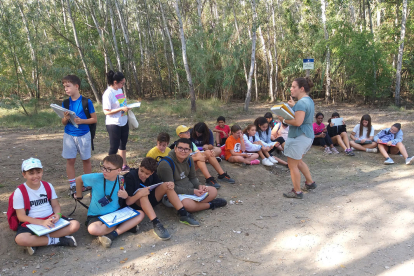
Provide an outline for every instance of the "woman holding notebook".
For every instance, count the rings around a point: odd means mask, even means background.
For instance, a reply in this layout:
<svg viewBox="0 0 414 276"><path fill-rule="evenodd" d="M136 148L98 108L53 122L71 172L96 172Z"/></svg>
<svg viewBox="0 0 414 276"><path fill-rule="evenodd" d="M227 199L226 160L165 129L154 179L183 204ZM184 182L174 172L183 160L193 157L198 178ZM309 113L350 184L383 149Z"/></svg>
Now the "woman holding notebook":
<svg viewBox="0 0 414 276"><path fill-rule="evenodd" d="M300 181L301 177L300 172L305 176L306 180L303 189L304 190L316 189L316 185L312 178L311 174L307 165L303 162L302 157L310 148L314 138L314 134L312 126L314 113L314 103L308 94L313 86L313 82L308 78L296 78L293 82L291 88L291 96L288 103L295 113L295 117L292 119L284 119L281 115L277 118L284 123L290 126L287 140L285 144L284 153L288 158L288 166L290 170L293 185L293 189L287 193L282 194L288 198L292 198L303 199L303 194L300 185ZM296 104L292 97L299 99Z"/></svg>

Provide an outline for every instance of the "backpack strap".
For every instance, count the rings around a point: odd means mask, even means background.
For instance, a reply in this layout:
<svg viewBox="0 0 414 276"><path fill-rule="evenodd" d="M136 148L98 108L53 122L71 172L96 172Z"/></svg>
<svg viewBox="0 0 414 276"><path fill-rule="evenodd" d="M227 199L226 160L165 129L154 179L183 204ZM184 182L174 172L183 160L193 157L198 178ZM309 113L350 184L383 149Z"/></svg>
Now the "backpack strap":
<svg viewBox="0 0 414 276"><path fill-rule="evenodd" d="M64 108L69 109L70 102L69 97L67 100L66 98L63 102L63 104Z"/></svg>
<svg viewBox="0 0 414 276"><path fill-rule="evenodd" d="M51 187L50 187L49 183L45 181L41 181L46 191L48 200L49 202L50 203L52 195Z"/></svg>
<svg viewBox="0 0 414 276"><path fill-rule="evenodd" d="M88 106L88 100L90 99L82 96L82 104L85 115L86 115L87 119L91 118L91 117Z"/></svg>
<svg viewBox="0 0 414 276"><path fill-rule="evenodd" d="M175 165L172 159L168 156L165 156L161 158L161 159L158 163L158 164L163 161L169 162L168 163L171 168L173 172L173 177L174 175L175 169ZM188 158L188 162L190 169L191 167L191 158Z"/></svg>
<svg viewBox="0 0 414 276"><path fill-rule="evenodd" d="M30 208L30 201L28 193L26 188L24 184L22 184L18 186L22 194L24 203L24 208L26 212L26 216L29 212Z"/></svg>

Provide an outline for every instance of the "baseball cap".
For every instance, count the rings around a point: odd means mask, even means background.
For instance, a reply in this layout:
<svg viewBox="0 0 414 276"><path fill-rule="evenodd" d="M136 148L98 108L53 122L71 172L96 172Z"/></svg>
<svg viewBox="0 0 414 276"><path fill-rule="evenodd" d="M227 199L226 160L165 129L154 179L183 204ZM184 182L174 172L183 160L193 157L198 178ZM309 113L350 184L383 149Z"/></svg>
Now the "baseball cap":
<svg viewBox="0 0 414 276"><path fill-rule="evenodd" d="M184 125L181 125L177 127L176 130L176 134L178 135L183 132L187 132L190 128Z"/></svg>
<svg viewBox="0 0 414 276"><path fill-rule="evenodd" d="M28 159L23 161L22 166L22 172L30 170L34 168L43 168L43 167L40 160L32 157Z"/></svg>

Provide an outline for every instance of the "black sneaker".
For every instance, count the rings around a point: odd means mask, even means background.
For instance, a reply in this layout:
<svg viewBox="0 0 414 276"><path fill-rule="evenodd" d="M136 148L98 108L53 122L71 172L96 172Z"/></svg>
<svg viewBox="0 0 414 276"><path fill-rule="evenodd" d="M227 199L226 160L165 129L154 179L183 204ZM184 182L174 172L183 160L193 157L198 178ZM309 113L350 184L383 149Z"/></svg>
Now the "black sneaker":
<svg viewBox="0 0 414 276"><path fill-rule="evenodd" d="M206 180L206 186L211 186L217 188L215 189L219 189L221 187L214 178L215 177L211 177L207 179Z"/></svg>
<svg viewBox="0 0 414 276"><path fill-rule="evenodd" d="M105 236L101 236L98 238L100 243L106 248L110 248L113 241L113 239L111 235L103 235Z"/></svg>
<svg viewBox="0 0 414 276"><path fill-rule="evenodd" d="M134 234L137 233L139 229L139 225L137 225L132 228L126 231L132 233Z"/></svg>
<svg viewBox="0 0 414 276"><path fill-rule="evenodd" d="M221 198L217 198L213 199L210 203L212 204L212 208L210 209L215 210L213 209L218 208L223 207L227 205L227 201L225 199Z"/></svg>
<svg viewBox="0 0 414 276"><path fill-rule="evenodd" d="M63 246L76 247L77 245L77 243L74 237L72 236L67 236L59 238L59 242L55 245L59 246Z"/></svg>
<svg viewBox="0 0 414 276"><path fill-rule="evenodd" d="M167 229L166 230L162 224L163 223L157 223L154 227L154 233L162 240L168 240L172 237L171 236Z"/></svg>
<svg viewBox="0 0 414 276"><path fill-rule="evenodd" d="M37 248L38 247L26 247L26 249L29 255L32 255L36 252Z"/></svg>
<svg viewBox="0 0 414 276"><path fill-rule="evenodd" d="M290 198L303 199L303 194L302 192L298 194L297 194L293 188L292 190L287 193L283 193L283 196L287 198Z"/></svg>
<svg viewBox="0 0 414 276"><path fill-rule="evenodd" d="M220 163L222 160L220 157L215 157L218 162Z"/></svg>
<svg viewBox="0 0 414 276"><path fill-rule="evenodd" d="M194 227L199 227L200 225L200 223L196 220L193 217L188 211L187 214L184 216L180 216L179 221L184 224Z"/></svg>
<svg viewBox="0 0 414 276"><path fill-rule="evenodd" d="M302 190L306 191L314 189L318 186L317 185L314 181L312 184L306 184L306 181L305 184L302 188Z"/></svg>
<svg viewBox="0 0 414 276"><path fill-rule="evenodd" d="M218 180L232 184L236 183L235 182L235 180L230 177L227 173L226 171L225 173L222 173L224 174L218 176Z"/></svg>

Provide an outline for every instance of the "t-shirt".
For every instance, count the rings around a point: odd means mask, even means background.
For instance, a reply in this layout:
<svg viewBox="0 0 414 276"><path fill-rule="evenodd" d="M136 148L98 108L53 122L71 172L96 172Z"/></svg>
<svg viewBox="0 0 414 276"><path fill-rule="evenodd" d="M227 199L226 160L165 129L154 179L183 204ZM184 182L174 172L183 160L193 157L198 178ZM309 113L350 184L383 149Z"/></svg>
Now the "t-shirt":
<svg viewBox="0 0 414 276"><path fill-rule="evenodd" d="M149 150L148 152L146 156L146 157L150 157L156 160L157 160L157 157L160 156L162 157L167 156L171 149L168 146L165 150L163 154L156 146Z"/></svg>
<svg viewBox="0 0 414 276"><path fill-rule="evenodd" d="M354 127L353 132L357 133L353 136L358 139L367 139L372 136L373 138L374 134L374 129L372 125L371 127L371 131L369 135L367 137L368 127L363 127L363 133L361 136L359 132L360 130L360 124L358 124Z"/></svg>
<svg viewBox="0 0 414 276"><path fill-rule="evenodd" d="M232 150L237 153L241 152L241 138L235 139L233 135L230 135L228 139L226 140L225 149L225 159L228 160L232 155L230 151L231 150Z"/></svg>
<svg viewBox="0 0 414 276"><path fill-rule="evenodd" d="M216 124L215 129L223 131L226 133L227 133L227 138L229 135L230 131L230 127L227 125L224 126L224 128L221 128L218 124L217 126ZM220 139L221 139L225 138L223 133L220 132L219 135L220 135Z"/></svg>
<svg viewBox="0 0 414 276"><path fill-rule="evenodd" d="M47 198L47 193L42 182L37 190L31 189L25 182L24 184L27 190L30 202L30 208L28 216L34 218L44 218L49 216L53 213L53 209ZM19 188L17 188L14 193L13 200L13 208L16 210L20 209L24 209L24 201L23 196ZM56 199L58 198L55 191L54 187L49 183L51 190L52 195L51 199Z"/></svg>
<svg viewBox="0 0 414 276"><path fill-rule="evenodd" d="M190 129L191 136L190 140L198 147L201 147L205 145L203 142L203 136L197 137L196 139L192 138L192 135L193 129ZM214 137L213 133L209 128L209 140L208 144L213 145L214 145Z"/></svg>
<svg viewBox="0 0 414 276"><path fill-rule="evenodd" d="M121 107L127 106L127 100L121 89L115 90L110 87L109 86L102 96L102 104L103 110L110 110L117 109ZM126 112L122 111L111 115L106 115L106 125L115 125L122 126L126 125L128 120Z"/></svg>
<svg viewBox="0 0 414 276"><path fill-rule="evenodd" d="M318 125L315 121L313 124L313 130L315 135L320 133L323 132L324 128L325 130L325 126L322 122L321 125Z"/></svg>
<svg viewBox="0 0 414 276"><path fill-rule="evenodd" d="M145 183L140 179L138 173L138 169L131 169L128 173L124 175L125 179L125 191L127 192L129 196L133 196L135 192L138 188L145 188L141 185L147 186L145 187L150 186L154 184L157 184L162 182L158 176L155 172L146 179Z"/></svg>
<svg viewBox="0 0 414 276"><path fill-rule="evenodd" d="M288 138L295 138L303 134L307 137L312 139L314 138L314 134L312 126L314 113L314 103L312 99L308 96L304 96L306 97L303 97L297 102L293 108L292 108L294 112L299 111L304 111L305 113L304 121L303 121L302 125L298 126L290 126L289 129Z"/></svg>
<svg viewBox="0 0 414 276"><path fill-rule="evenodd" d="M94 173L82 175L82 180L85 187L92 187L91 202L88 211L88 216L98 216L107 214L115 211L119 209L120 207L118 195L119 187L120 186L119 181L112 181L106 180L106 188L104 192L104 178L103 173ZM112 202L103 207L101 205L98 201L104 197L105 195L109 196L114 186L115 182L117 182L112 195Z"/></svg>
<svg viewBox="0 0 414 276"><path fill-rule="evenodd" d="M79 124L77 129L70 121L69 121L65 127L64 132L72 136L78 137L82 136L86 134L90 131L89 126L88 124ZM77 117L81 119L88 119L85 114L83 109L82 100L82 95L80 95L80 96L77 100L73 101L71 97L69 97L69 110L73 111L75 112ZM88 101L88 106L89 112L90 114L95 113L95 110L92 102L89 98ZM64 107L63 101L62 103L62 107Z"/></svg>
<svg viewBox="0 0 414 276"><path fill-rule="evenodd" d="M275 125L275 126L272 130L271 135L272 141L276 140L279 137L283 137L285 141L286 139L287 141L289 129L289 126L285 127L283 125L280 121L279 123Z"/></svg>

